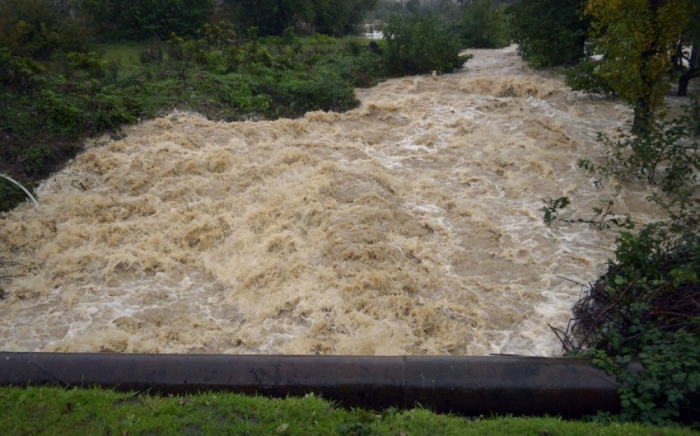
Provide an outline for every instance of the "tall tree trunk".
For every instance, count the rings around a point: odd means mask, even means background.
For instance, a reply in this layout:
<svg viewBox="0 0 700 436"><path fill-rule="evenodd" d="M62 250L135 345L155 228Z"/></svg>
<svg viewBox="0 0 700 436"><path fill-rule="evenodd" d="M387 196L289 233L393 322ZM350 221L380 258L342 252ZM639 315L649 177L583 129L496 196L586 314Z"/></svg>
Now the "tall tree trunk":
<svg viewBox="0 0 700 436"><path fill-rule="evenodd" d="M644 135L648 130L653 120L653 114L648 100L643 98L638 100L634 108L634 116L632 126L632 133L639 135Z"/></svg>
<svg viewBox="0 0 700 436"><path fill-rule="evenodd" d="M659 49L658 44L659 38L657 26L651 26L654 33L649 45L641 54L641 64L642 80L644 87L642 94L638 97L634 107L634 117L632 127L632 132L638 135L642 135L647 132L653 120L654 111L656 108L652 107L653 103L653 89L655 85L652 79L645 76L644 72L650 60L659 53ZM657 19L657 14L663 0L650 0L649 5L654 21Z"/></svg>
<svg viewBox="0 0 700 436"><path fill-rule="evenodd" d="M697 77L700 77L700 56L698 47L700 46L700 43L694 43L691 50L691 54L689 64L689 68L686 72L681 75L679 79L678 90L677 95L681 97L687 96L688 86L690 80Z"/></svg>

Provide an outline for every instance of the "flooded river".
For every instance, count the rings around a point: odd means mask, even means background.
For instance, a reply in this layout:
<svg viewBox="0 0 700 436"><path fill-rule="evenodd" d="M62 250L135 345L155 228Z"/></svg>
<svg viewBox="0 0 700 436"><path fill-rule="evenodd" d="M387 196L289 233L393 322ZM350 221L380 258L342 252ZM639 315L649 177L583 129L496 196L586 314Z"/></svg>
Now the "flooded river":
<svg viewBox="0 0 700 436"><path fill-rule="evenodd" d="M38 190L38 209L27 203L0 217L0 257L19 262L2 270L18 277L0 282L5 294L0 303L0 347L7 351L81 351L179 353L253 353L386 355L484 355L496 352L548 356L560 353L560 346L547 324L564 328L583 284L596 279L612 252L616 230L600 231L584 225L544 225L540 210L544 198L570 197L566 217L589 217L602 200L614 199L616 212L630 212L638 222L651 220L660 213L644 200L647 187L604 180L601 187L594 186L595 177L576 167L579 157L601 158L605 149L595 141L597 132L612 132L630 119L631 111L621 104L572 92L557 75L528 70L513 49L475 51L463 70L451 75L410 77L390 80L371 89L357 90L362 106L345 114L314 112L295 120L229 123L209 121L195 114L179 113L125 128L125 139L96 141Z"/></svg>

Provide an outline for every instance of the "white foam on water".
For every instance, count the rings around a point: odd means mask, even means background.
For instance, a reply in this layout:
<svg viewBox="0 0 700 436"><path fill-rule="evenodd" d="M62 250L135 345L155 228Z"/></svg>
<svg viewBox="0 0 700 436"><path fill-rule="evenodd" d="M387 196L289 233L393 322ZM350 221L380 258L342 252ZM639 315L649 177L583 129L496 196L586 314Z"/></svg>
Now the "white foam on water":
<svg viewBox="0 0 700 436"><path fill-rule="evenodd" d="M313 112L300 119L235 123L211 122L198 115L181 112L125 128L126 138L92 146L39 187L39 208L23 205L0 217L0 257L19 261L10 272L18 277L0 282L6 296L0 303L0 342L5 351L108 351L112 352L409 355L435 354L480 355L495 353L555 356L561 349L549 325L564 329L583 283L596 280L613 251L616 229L598 231L580 224L546 226L542 221L543 199L567 196L573 201L562 215L570 219L590 217L601 199L614 199L616 214L630 213L641 223L659 217L661 212L645 200L647 187L605 180L601 189L575 162L582 157L601 159L606 150L596 140L597 131L612 133L631 119L630 109L618 104L573 93L556 74L528 70L513 49L475 51L463 70L452 75L399 78L357 92L363 105L344 114Z"/></svg>

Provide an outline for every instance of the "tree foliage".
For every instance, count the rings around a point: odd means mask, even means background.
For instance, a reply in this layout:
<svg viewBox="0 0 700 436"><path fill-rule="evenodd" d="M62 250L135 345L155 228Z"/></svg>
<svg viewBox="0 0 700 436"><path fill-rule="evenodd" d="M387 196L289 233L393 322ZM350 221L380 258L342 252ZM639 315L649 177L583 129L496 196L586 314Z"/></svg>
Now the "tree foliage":
<svg viewBox="0 0 700 436"><path fill-rule="evenodd" d="M346 35L352 33L357 25L361 24L367 12L376 6L377 0L346 0L342 1L330 0L314 0L314 15L313 22L315 30L320 33L329 35L338 36Z"/></svg>
<svg viewBox="0 0 700 436"><path fill-rule="evenodd" d="M494 9L492 6L492 0L474 0L464 5L460 30L467 46L471 48L497 48L504 47L510 44L510 38L508 24L505 13L503 8Z"/></svg>
<svg viewBox="0 0 700 436"><path fill-rule="evenodd" d="M690 23L688 13L692 0L589 0L585 10L586 15L591 18L591 42L595 51L605 57L595 73L604 79L615 91L618 96L634 108L635 116L633 127L638 132L651 124L654 117L664 107L664 97L670 86L666 78L671 66L670 56Z"/></svg>
<svg viewBox="0 0 700 436"><path fill-rule="evenodd" d="M354 30L355 26L361 23L366 13L376 6L377 0L343 0L339 1L329 0L225 0L235 11L236 20L244 27L257 27L261 35L282 35L287 27L294 27L298 30L315 31L324 34L338 36L350 33Z"/></svg>
<svg viewBox="0 0 700 436"><path fill-rule="evenodd" d="M511 16L511 29L513 41L518 44L519 53L528 64L537 68L561 65L571 65L576 63L584 56L584 52L588 23L586 19L582 19L581 14L586 0L521 0L507 7L508 12Z"/></svg>
<svg viewBox="0 0 700 436"><path fill-rule="evenodd" d="M0 46L8 48L13 55L29 57L36 59L48 59L54 51L73 52L86 50L88 41L90 36L81 20L72 17L59 0L0 0Z"/></svg>
<svg viewBox="0 0 700 436"><path fill-rule="evenodd" d="M90 17L101 35L118 39L145 39L155 36L165 38L172 33L180 35L193 35L209 20L214 9L214 0L76 0L76 7Z"/></svg>
<svg viewBox="0 0 700 436"><path fill-rule="evenodd" d="M609 262L608 271L600 277L573 307L574 317L565 334L558 332L566 350L575 353L586 353L596 365L615 375L622 386L618 391L622 410L618 416L599 414L603 420L635 421L660 425L672 425L677 421L698 422L700 410L697 399L700 388L700 309L696 301L700 292L700 237L697 233L698 213L696 204L678 215L670 214L674 218L669 222L648 224L636 235L624 231L618 238L615 259ZM640 362L642 367L637 367L631 362Z"/></svg>
<svg viewBox="0 0 700 436"><path fill-rule="evenodd" d="M456 33L434 14L416 15L409 15L397 14L391 18L384 28L385 47L384 56L389 75L420 74L435 71L439 73L449 72L462 66L471 56L459 55L462 47Z"/></svg>
<svg viewBox="0 0 700 436"><path fill-rule="evenodd" d="M679 42L677 48L677 52L674 58L674 69L680 73L677 96L688 96L688 86L690 80L700 77L700 25L696 25L700 20L700 0L692 0L688 12L689 20L689 24L682 38ZM686 50L688 46L692 46L689 52ZM688 62L686 66L683 61Z"/></svg>
<svg viewBox="0 0 700 436"><path fill-rule="evenodd" d="M613 175L623 179L628 178L646 179L649 184L659 183L663 191L669 193L679 193L697 185L697 175L700 170L700 141L692 135L698 127L697 121L693 119L694 108L700 105L700 95L695 95L692 104L688 106L685 114L670 121L655 119L646 127L643 134L630 134L621 132L619 138L615 141L604 135L600 135L599 140L607 145L608 153L602 165L597 165L586 159L579 160L580 167L608 176Z"/></svg>

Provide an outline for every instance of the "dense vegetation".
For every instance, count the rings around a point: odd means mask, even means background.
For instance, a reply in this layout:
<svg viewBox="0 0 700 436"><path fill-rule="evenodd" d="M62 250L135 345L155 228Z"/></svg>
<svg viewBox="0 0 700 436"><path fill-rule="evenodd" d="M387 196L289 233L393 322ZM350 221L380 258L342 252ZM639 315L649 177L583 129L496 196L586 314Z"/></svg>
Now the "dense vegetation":
<svg viewBox="0 0 700 436"><path fill-rule="evenodd" d="M509 46L511 42L511 34L508 19L506 13L506 7L494 8L492 0L474 0L464 4L461 21L459 25L460 32L466 46L472 48L497 48Z"/></svg>
<svg viewBox="0 0 700 436"><path fill-rule="evenodd" d="M287 28L292 27L298 32L309 34L317 32L328 35L343 36L353 31L355 26L361 23L366 12L375 6L377 0L343 0L339 1L317 0L225 0L219 3L212 0L164 0L154 1L132 0L74 0L74 6L94 23L101 38L113 39L143 39L155 36L165 38L172 32L184 37L194 36L204 25L213 19L212 13L218 4L216 16L220 20L233 23L239 32L253 26L257 27L260 36L281 36Z"/></svg>
<svg viewBox="0 0 700 436"><path fill-rule="evenodd" d="M450 72L456 68L460 68L470 57L459 54L462 45L452 30L436 16L431 14L424 15L394 15L384 27L384 37L386 45L386 64L388 73L392 75L419 74L434 71L441 73Z"/></svg>
<svg viewBox="0 0 700 436"><path fill-rule="evenodd" d="M588 21L581 16L586 0L521 0L508 8L508 12L511 17L511 25L512 39L518 46L519 53L527 63L536 68L575 64L583 58L588 26Z"/></svg>
<svg viewBox="0 0 700 436"><path fill-rule="evenodd" d="M339 1L321 0L226 0L226 4L230 6L235 20L245 27L256 26L263 35L281 35L289 27L293 27L298 31L314 31L328 35L341 36L352 32L356 26L362 23L366 13L376 5L377 0L343 0Z"/></svg>
<svg viewBox="0 0 700 436"><path fill-rule="evenodd" d="M495 7L499 2L491 0L462 0L458 1L442 0L423 2L416 0L411 0L400 2L393 0L379 0L375 9L367 15L367 20L372 26L374 30L379 30L396 15L405 15L414 16L427 15L436 17L442 25L451 30L455 37L464 48L497 48L509 46L511 42L509 22L506 12L506 5Z"/></svg>
<svg viewBox="0 0 700 436"><path fill-rule="evenodd" d="M432 16L393 16L389 21L392 30L390 41L377 43L351 37L341 41L314 31L345 35L375 1L368 0L285 2L247 2L243 0L225 2L217 17L228 16L232 21L212 22L212 0L174 0L155 2L77 0L69 4L61 0L0 0L0 133L4 144L0 153L0 172L31 188L81 150L81 138L109 131L116 136L121 125L164 114L176 108L197 111L214 120L234 120L301 116L311 110L343 111L358 105L353 88L371 86L384 77L433 71L447 72L460 67L467 58L459 55L462 46L452 30ZM93 35L96 40L135 39L138 48L121 57L98 51L91 42ZM12 183L0 177L0 211L10 208L27 197ZM113 50L128 46L123 42L109 46ZM271 12L282 16L273 19Z"/></svg>
<svg viewBox="0 0 700 436"><path fill-rule="evenodd" d="M72 3L76 10L80 12L93 24L99 36L109 39L143 39L155 36L166 38L171 32L184 36L194 36L204 24L208 22L214 9L214 0L161 0L155 1L133 0L77 0Z"/></svg>

